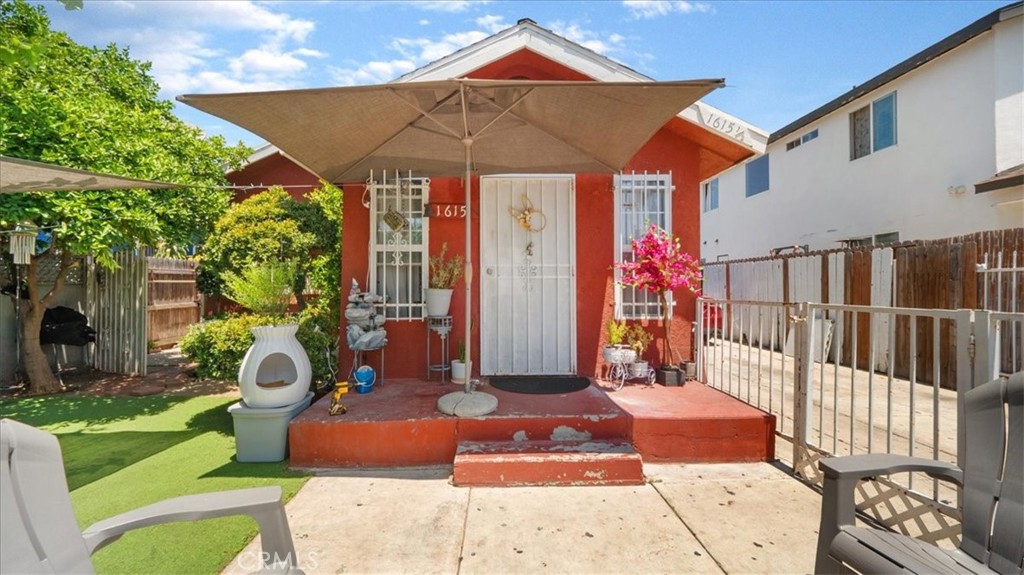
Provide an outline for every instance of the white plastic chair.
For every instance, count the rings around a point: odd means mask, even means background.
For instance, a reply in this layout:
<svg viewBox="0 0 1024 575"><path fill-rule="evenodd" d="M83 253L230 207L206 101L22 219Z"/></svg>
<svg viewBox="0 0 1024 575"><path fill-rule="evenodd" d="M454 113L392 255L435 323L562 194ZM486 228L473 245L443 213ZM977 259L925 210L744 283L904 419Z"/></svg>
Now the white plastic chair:
<svg viewBox="0 0 1024 575"><path fill-rule="evenodd" d="M1 419L0 424L0 562L0 574L69 573L94 573L90 557L94 552L115 541L129 530L168 522L189 521L235 515L249 515L259 524L264 554L263 573L300 574L279 487L265 487L183 496L165 500L96 523L83 532L79 530L72 507L59 444L53 435L10 419Z"/></svg>

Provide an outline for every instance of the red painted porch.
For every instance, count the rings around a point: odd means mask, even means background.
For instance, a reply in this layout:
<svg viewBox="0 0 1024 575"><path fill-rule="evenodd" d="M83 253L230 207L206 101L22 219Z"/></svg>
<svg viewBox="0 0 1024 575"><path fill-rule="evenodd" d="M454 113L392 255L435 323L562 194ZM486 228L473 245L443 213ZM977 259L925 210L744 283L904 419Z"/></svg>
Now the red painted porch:
<svg viewBox="0 0 1024 575"><path fill-rule="evenodd" d="M643 482L641 460L659 462L745 462L774 460L774 417L694 381L680 387L628 385L619 391L607 390L599 380L583 391L561 395L531 395L511 393L486 386L482 389L497 396L499 403L496 413L478 418L457 418L444 415L434 409L439 396L460 388L456 385L411 379L392 379L369 394L348 394L343 398L349 413L333 417L328 415L329 396L321 399L291 422L289 431L290 459L292 467L399 467L452 464L457 485L577 484L581 483L626 484Z"/></svg>

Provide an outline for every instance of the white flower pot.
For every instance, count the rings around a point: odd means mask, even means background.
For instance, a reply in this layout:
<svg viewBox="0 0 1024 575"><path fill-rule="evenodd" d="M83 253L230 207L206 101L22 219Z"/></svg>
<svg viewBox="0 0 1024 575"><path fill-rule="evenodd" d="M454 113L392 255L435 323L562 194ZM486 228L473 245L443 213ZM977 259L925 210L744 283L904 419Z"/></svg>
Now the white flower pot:
<svg viewBox="0 0 1024 575"><path fill-rule="evenodd" d="M457 360L453 360L451 364L451 379L453 383L462 384L465 382L466 372L466 365L463 361Z"/></svg>
<svg viewBox="0 0 1024 575"><path fill-rule="evenodd" d="M449 315L449 311L453 290L451 289L445 289L427 288L425 295L425 302L427 315L433 317L441 317Z"/></svg>
<svg viewBox="0 0 1024 575"><path fill-rule="evenodd" d="M631 378L635 378L646 377L648 374L649 365L647 361L635 361L630 364L630 369L629 373Z"/></svg>
<svg viewBox="0 0 1024 575"><path fill-rule="evenodd" d="M636 352L631 348L620 345L612 346L607 344L603 349L603 358L606 363L614 364L615 363L630 363L636 359Z"/></svg>
<svg viewBox="0 0 1024 575"><path fill-rule="evenodd" d="M298 328L297 324L278 326L261 326L250 329L256 339L245 355L239 370L238 381L243 401L247 408L274 408L288 406L303 400L310 387L311 377L311 364L305 351L295 336Z"/></svg>

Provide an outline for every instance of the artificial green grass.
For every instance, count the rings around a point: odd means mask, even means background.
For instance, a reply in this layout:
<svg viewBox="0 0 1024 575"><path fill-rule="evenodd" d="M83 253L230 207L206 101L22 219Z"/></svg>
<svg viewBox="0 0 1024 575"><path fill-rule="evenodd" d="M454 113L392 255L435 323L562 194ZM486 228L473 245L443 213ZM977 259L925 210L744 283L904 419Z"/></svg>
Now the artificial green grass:
<svg viewBox="0 0 1024 575"><path fill-rule="evenodd" d="M73 507L82 529L97 521L169 497L195 493L279 484L289 500L305 482L308 477L288 471L286 463L238 463L234 458L235 449L231 417L225 409L236 399L221 397L148 397L47 397L0 401L0 417L9 417L54 433L61 444ZM176 573L216 573L223 569L257 533L256 523L247 517L234 517L195 522L160 525L131 532L92 557L99 574Z"/></svg>

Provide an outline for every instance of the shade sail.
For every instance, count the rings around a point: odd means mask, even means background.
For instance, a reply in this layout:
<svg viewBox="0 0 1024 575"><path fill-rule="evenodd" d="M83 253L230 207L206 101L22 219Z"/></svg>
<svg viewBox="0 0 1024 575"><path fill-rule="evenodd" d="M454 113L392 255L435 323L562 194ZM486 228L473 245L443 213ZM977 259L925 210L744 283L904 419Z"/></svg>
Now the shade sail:
<svg viewBox="0 0 1024 575"><path fill-rule="evenodd" d="M0 156L0 193L95 190L140 188L149 189L181 187L177 184L129 178L66 167L40 162Z"/></svg>
<svg viewBox="0 0 1024 575"><path fill-rule="evenodd" d="M331 182L363 181L371 170L410 169L432 176L462 176L466 170L465 138L471 142L473 168L478 174L607 172L621 169L639 149L670 118L725 82L717 79L669 82L584 82L457 79L453 80L268 92L178 96L179 101L229 121L263 137L304 167Z"/></svg>

